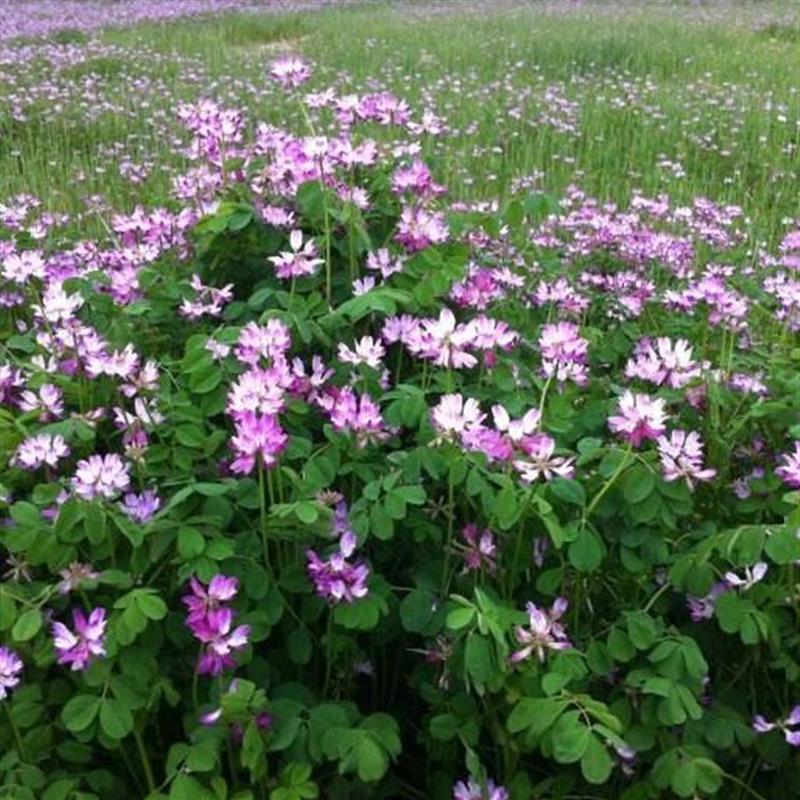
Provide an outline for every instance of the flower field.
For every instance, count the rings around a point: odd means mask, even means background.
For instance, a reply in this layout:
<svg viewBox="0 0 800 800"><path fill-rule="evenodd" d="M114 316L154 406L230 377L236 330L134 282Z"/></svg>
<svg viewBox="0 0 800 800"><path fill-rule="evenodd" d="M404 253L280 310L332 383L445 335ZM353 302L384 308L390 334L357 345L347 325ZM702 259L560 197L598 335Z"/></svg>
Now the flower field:
<svg viewBox="0 0 800 800"><path fill-rule="evenodd" d="M658 800L662 798L779 800L800 795L800 14L783 2L368 2L233 0L9 0L0 7L0 797L12 800Z"/></svg>

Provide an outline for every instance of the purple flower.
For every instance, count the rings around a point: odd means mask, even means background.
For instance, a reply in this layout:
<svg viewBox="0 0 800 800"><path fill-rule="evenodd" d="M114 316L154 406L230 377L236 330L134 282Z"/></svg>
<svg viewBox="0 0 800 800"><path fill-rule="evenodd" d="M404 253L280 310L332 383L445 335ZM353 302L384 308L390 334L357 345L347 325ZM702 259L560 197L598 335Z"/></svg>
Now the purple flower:
<svg viewBox="0 0 800 800"><path fill-rule="evenodd" d="M74 632L61 622L52 623L52 631L55 648L58 654L57 660L59 664L70 664L73 671L86 669L94 657L105 656L104 641L106 623L106 610L102 608L93 609L87 619L79 608L72 611Z"/></svg>
<svg viewBox="0 0 800 800"><path fill-rule="evenodd" d="M129 487L130 481L128 467L117 454L109 454L102 456L94 454L87 459L78 462L75 475L72 479L72 486L75 493L84 500L91 500L98 497L112 498Z"/></svg>
<svg viewBox="0 0 800 800"><path fill-rule="evenodd" d="M642 442L648 439L656 439L666 431L666 412L664 400L658 398L654 399L645 394L635 394L630 391L626 391L619 400L618 411L617 415L609 417L608 422L612 431L619 434L635 447L640 446Z"/></svg>
<svg viewBox="0 0 800 800"><path fill-rule="evenodd" d="M494 783L493 779L487 779L485 783L477 781L473 779L469 779L466 783L462 781L458 781L453 788L453 800L509 800L510 796L507 789Z"/></svg>
<svg viewBox="0 0 800 800"><path fill-rule="evenodd" d="M511 655L510 660L515 663L529 658L534 652L540 662L544 662L547 650L561 650L570 648L571 644L562 625L558 621L564 614L568 606L567 598L557 597L549 611L542 610L532 602L527 603L526 608L529 618L529 627L516 626L515 631L516 640L524 647Z"/></svg>
<svg viewBox="0 0 800 800"><path fill-rule="evenodd" d="M800 747L800 705L795 705L787 716L783 719L776 722L770 722L761 715L755 715L753 719L752 726L753 730L760 734L767 733L774 730L781 730L787 743L791 746L796 747Z"/></svg>
<svg viewBox="0 0 800 800"><path fill-rule="evenodd" d="M579 329L576 324L569 322L560 322L552 324L545 325L539 339L539 347L542 354L542 372L546 378L555 377L560 384L570 380L579 385L585 385L588 381L588 369L586 363L588 355L588 341L579 335Z"/></svg>
<svg viewBox="0 0 800 800"><path fill-rule="evenodd" d="M725 580L729 586L745 591L749 589L764 578L768 570L768 565L764 562L758 562L751 567L745 567L745 577L743 578L731 571L725 573Z"/></svg>
<svg viewBox="0 0 800 800"><path fill-rule="evenodd" d="M5 699L16 686L20 683L21 679L20 675L23 669L23 662L14 651L4 646L0 646L0 700Z"/></svg>
<svg viewBox="0 0 800 800"><path fill-rule="evenodd" d="M123 512L133 521L143 524L151 520L161 505L161 500L156 494L154 490L146 490L141 494L130 493L125 495L124 502L121 507Z"/></svg>
<svg viewBox="0 0 800 800"><path fill-rule="evenodd" d="M687 597L687 605L692 621L697 622L712 618L714 613L716 599L722 594L729 590L728 582L722 581L713 585L707 595L703 597L699 597L691 596Z"/></svg>
<svg viewBox="0 0 800 800"><path fill-rule="evenodd" d="M794 453L785 453L780 456L781 464L775 469L775 473L782 479L784 483L794 489L800 489L800 440L794 442Z"/></svg>
<svg viewBox="0 0 800 800"><path fill-rule="evenodd" d="M310 549L307 552L307 569L317 594L332 605L342 602L351 603L358 599L365 597L368 593L367 581L370 573L368 566L362 562L352 562L348 560L353 554L356 544L355 535L349 530L341 536L338 550L325 559L320 558L316 552Z"/></svg>
<svg viewBox="0 0 800 800"><path fill-rule="evenodd" d="M462 536L465 542L463 557L464 561L464 572L476 571L484 568L491 572L497 568L496 557L496 548L494 536L489 529L479 530L475 524L468 524L462 530Z"/></svg>

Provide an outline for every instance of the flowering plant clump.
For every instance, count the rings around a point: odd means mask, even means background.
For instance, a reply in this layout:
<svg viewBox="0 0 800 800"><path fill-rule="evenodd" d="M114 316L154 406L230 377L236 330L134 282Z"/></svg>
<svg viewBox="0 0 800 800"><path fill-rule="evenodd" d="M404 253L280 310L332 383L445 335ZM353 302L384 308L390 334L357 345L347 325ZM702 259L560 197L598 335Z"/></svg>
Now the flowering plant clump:
<svg viewBox="0 0 800 800"><path fill-rule="evenodd" d="M312 64L287 55L264 75L301 106L308 130L292 133L206 99L177 109L186 167L167 206L109 215L107 240L75 241L54 222L43 239L38 204L22 198L5 207L0 232L0 713L0 795L18 798L175 798L522 800L540 798L783 797L796 782L800 724L800 368L796 301L782 291L798 264L750 243L739 209L700 198L688 206L636 195L629 209L602 206L573 187L562 201L530 192L488 210L453 204L422 154L443 128L388 91L343 95L315 84Z"/></svg>

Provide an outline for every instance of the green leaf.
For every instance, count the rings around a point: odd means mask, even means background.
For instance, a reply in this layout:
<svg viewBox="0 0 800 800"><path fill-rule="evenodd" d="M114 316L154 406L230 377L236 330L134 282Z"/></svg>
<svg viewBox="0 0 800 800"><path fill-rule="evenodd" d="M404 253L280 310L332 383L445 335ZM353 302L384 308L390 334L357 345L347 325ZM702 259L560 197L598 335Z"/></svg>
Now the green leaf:
<svg viewBox="0 0 800 800"><path fill-rule="evenodd" d="M100 725L102 729L110 738L120 740L126 737L133 729L134 721L131 713L127 706L117 699L106 698L102 702L99 713Z"/></svg>
<svg viewBox="0 0 800 800"><path fill-rule="evenodd" d="M488 638L473 632L467 635L464 656L467 673L475 685L479 688L489 681L497 671L492 641Z"/></svg>
<svg viewBox="0 0 800 800"><path fill-rule="evenodd" d="M495 500L495 512L498 524L501 529L506 530L512 526L518 517L519 509L516 489L512 483L508 481L498 494Z"/></svg>
<svg viewBox="0 0 800 800"><path fill-rule="evenodd" d="M389 759L383 747L370 735L363 735L358 745L356 759L358 776L361 781L372 782L380 780L388 770L389 764Z"/></svg>
<svg viewBox="0 0 800 800"><path fill-rule="evenodd" d="M654 473L649 469L641 465L637 465L627 471L623 483L623 495L626 502L632 505L642 502L646 498L652 493L656 485L656 481Z"/></svg>
<svg viewBox="0 0 800 800"><path fill-rule="evenodd" d="M595 734L591 734L585 751L580 761L581 771L587 782L597 785L607 781L613 768L613 762L606 747Z"/></svg>
<svg viewBox="0 0 800 800"><path fill-rule="evenodd" d="M186 560L198 557L202 554L205 548L205 539L202 533L195 528L186 527L179 529L177 537L177 547L179 555Z"/></svg>
<svg viewBox="0 0 800 800"><path fill-rule="evenodd" d="M509 716L507 723L508 730L512 733L518 733L525 730L531 735L540 735L552 726L560 716L567 706L567 701L554 698L522 698L516 705Z"/></svg>
<svg viewBox="0 0 800 800"><path fill-rule="evenodd" d="M99 712L101 704L100 698L94 695L83 694L75 696L67 702L62 711L61 718L68 730L75 733L85 730L93 721Z"/></svg>
<svg viewBox="0 0 800 800"><path fill-rule="evenodd" d="M290 659L294 664L301 665L307 664L311 658L313 647L313 643L308 631L305 627L297 627L291 633L287 639L286 644L288 654Z"/></svg>
<svg viewBox="0 0 800 800"><path fill-rule="evenodd" d="M582 759L588 747L591 736L591 730L577 718L577 713L570 712L560 718L551 735L553 742L553 757L558 763L567 764L574 763Z"/></svg>
<svg viewBox="0 0 800 800"><path fill-rule="evenodd" d="M84 506L83 502L74 498L66 501L60 508L55 523L54 530L56 537L63 541L73 543L79 541L83 538L83 528L80 524L84 516Z"/></svg>
<svg viewBox="0 0 800 800"><path fill-rule="evenodd" d="M405 630L414 633L422 633L426 631L437 616L437 611L434 594L418 587L404 597L399 609L401 622Z"/></svg>
<svg viewBox="0 0 800 800"><path fill-rule="evenodd" d="M800 538L797 530L787 525L771 533L766 539L765 550L768 556L777 564L787 564L800 561Z"/></svg>
<svg viewBox="0 0 800 800"><path fill-rule="evenodd" d="M144 616L152 620L161 620L166 616L167 610L166 604L161 598L154 594L137 594L136 601L136 605Z"/></svg>
<svg viewBox="0 0 800 800"><path fill-rule="evenodd" d="M38 633L42 626L42 615L40 609L30 609L22 614L13 625L12 632L13 639L18 642L24 642L30 640Z"/></svg>
<svg viewBox="0 0 800 800"><path fill-rule="evenodd" d="M627 614L626 625L628 634L633 644L640 650L646 650L650 648L654 641L657 634L657 629L654 621L645 611L635 611Z"/></svg>
<svg viewBox="0 0 800 800"><path fill-rule="evenodd" d="M560 499L568 503L581 507L585 505L586 499L586 494L583 485L576 481L571 479L559 478L554 478L548 485L553 494Z"/></svg>
<svg viewBox="0 0 800 800"><path fill-rule="evenodd" d="M591 529L584 527L579 533L577 538L568 545L568 557L571 564L581 572L591 572L597 569L602 562L605 552L603 543L599 536Z"/></svg>

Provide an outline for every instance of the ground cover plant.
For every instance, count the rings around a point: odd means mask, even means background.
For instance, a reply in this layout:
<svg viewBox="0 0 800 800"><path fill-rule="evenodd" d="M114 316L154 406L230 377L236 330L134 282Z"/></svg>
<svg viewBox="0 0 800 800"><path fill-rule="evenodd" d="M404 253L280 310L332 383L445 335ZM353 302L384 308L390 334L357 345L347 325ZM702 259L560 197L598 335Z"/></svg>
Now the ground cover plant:
<svg viewBox="0 0 800 800"><path fill-rule="evenodd" d="M688 797L780 798L800 792L800 212L797 206L797 18L790 5L436 4L286 4L277 10L254 3L127 4L117 27L105 30L94 3L54 19L51 5L25 2L4 10L0 234L0 797L54 800L101 798L433 798L471 800Z"/></svg>

